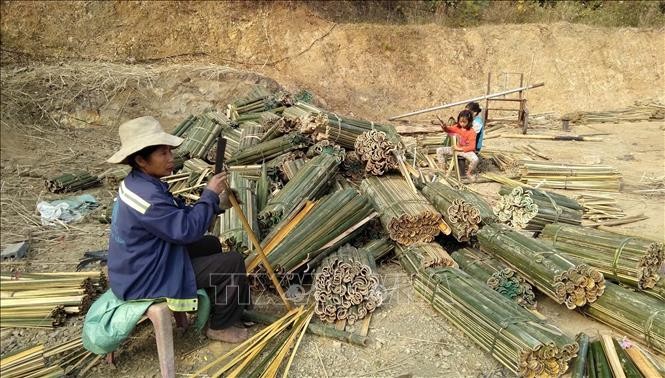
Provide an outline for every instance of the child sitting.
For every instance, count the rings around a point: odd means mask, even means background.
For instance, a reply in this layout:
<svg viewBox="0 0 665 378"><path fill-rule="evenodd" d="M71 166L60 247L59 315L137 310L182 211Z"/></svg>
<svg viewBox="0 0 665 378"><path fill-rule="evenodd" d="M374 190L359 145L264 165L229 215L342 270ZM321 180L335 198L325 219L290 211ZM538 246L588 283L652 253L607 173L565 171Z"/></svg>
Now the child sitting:
<svg viewBox="0 0 665 378"><path fill-rule="evenodd" d="M454 135L456 138L453 147L441 147L436 149L438 161L443 164L445 161L445 156L453 155L453 149L457 151L457 155L463 157L469 162L466 173L466 177L470 180L474 180L472 174L478 163L478 158L474 151L476 150L476 133L472 128L473 113L468 110L464 110L459 113L457 120L457 124L450 126L446 126L442 125L442 129L450 135Z"/></svg>

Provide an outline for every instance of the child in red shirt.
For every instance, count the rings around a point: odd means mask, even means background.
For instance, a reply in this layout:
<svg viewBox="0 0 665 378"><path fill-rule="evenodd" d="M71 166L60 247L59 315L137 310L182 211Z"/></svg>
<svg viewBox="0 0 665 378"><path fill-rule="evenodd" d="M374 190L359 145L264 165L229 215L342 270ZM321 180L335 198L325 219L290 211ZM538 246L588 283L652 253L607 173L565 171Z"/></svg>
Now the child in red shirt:
<svg viewBox="0 0 665 378"><path fill-rule="evenodd" d="M468 110L464 110L459 113L457 120L457 124L450 126L446 126L442 125L442 129L450 135L455 136L456 141L454 147L441 147L437 149L437 157L440 163L445 163L445 155L452 155L452 150L457 151L457 155L461 156L469 162L466 174L467 179L473 180L472 173L478 163L478 158L475 153L476 145L476 133L472 128L473 114Z"/></svg>

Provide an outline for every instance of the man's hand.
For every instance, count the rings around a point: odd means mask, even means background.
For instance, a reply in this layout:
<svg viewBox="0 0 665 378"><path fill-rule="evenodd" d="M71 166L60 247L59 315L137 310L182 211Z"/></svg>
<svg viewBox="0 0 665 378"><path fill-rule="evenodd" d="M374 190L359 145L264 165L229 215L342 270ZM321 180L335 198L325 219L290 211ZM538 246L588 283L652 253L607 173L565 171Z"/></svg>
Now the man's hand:
<svg viewBox="0 0 665 378"><path fill-rule="evenodd" d="M227 178L227 172L222 172L213 176L208 182L206 189L212 190L214 192L218 195L225 191L229 189Z"/></svg>

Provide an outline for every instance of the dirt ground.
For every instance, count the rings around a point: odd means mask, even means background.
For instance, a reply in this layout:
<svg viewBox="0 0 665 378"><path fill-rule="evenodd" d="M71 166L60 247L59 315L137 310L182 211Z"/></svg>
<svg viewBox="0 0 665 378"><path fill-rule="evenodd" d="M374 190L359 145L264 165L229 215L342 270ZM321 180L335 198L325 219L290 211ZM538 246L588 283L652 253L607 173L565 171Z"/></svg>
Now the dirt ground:
<svg viewBox="0 0 665 378"><path fill-rule="evenodd" d="M82 2L60 7L47 2L34 4L2 2L2 121L0 131L1 220L0 245L29 238L32 247L24 264L2 264L2 270L14 268L36 271L72 270L84 252L106 248L109 229L96 220L103 208L68 229L43 227L35 211L36 202L60 197L46 191L42 181L63 171L82 168L98 173L108 168L104 161L118 147L117 126L125 120L145 114L158 115L169 130L188 115L212 107L222 107L257 84L272 89L309 89L321 105L340 113L380 121L398 113L484 93L487 72L523 71L530 82L545 81L545 87L528 92L531 112L557 115L576 110L616 109L639 100L665 96L665 40L663 30L607 29L568 24L485 26L477 28L447 29L432 25L400 26L332 23L301 7L269 5L251 13L237 3L204 3L198 8L178 3L176 12L159 3L114 3ZM370 329L371 345L362 348L307 334L292 368L295 376L424 376L499 377L512 375L449 324L417 296L395 260L380 266L389 295L385 305L374 315ZM665 176L665 124L661 122L574 125L572 134L602 133L603 142L526 141L499 137L485 141L488 148L510 150L529 143L554 161L614 165L623 175L626 183L636 183L646 176ZM120 354L116 371L102 364L91 372L91 376L157 376L156 348L149 327L140 327ZM622 192L612 194L629 215L645 214L649 219L617 228L662 240L665 232L665 199ZM178 375L186 375L230 347L190 333L176 337ZM72 318L65 327L51 331L20 330L2 336L2 355L34 342L56 343L79 332L81 320ZM539 296L539 311L568 334L608 332L607 328ZM115 195L111 186L89 190L104 205ZM495 200L498 184L474 184L473 188ZM559 123L535 127L531 133L557 133ZM156 25L166 19L170 28L145 27L145 23Z"/></svg>

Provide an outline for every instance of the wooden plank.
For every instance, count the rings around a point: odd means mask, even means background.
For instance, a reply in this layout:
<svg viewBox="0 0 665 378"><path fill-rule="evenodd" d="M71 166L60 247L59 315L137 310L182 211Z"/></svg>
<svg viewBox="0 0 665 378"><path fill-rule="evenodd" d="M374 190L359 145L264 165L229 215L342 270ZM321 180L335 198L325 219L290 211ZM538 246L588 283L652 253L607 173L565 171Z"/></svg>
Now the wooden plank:
<svg viewBox="0 0 665 378"><path fill-rule="evenodd" d="M365 337L367 337L369 330L371 320L373 313L369 313L362 321L361 326L359 332L359 334Z"/></svg>
<svg viewBox="0 0 665 378"><path fill-rule="evenodd" d="M606 357L610 365L614 378L626 378L620 361L617 353L615 349L612 337L609 335L603 334L605 335L601 335L601 343L603 347Z"/></svg>
<svg viewBox="0 0 665 378"><path fill-rule="evenodd" d="M335 328L340 331L344 331L346 327L347 322L346 319L339 319L335 324Z"/></svg>

